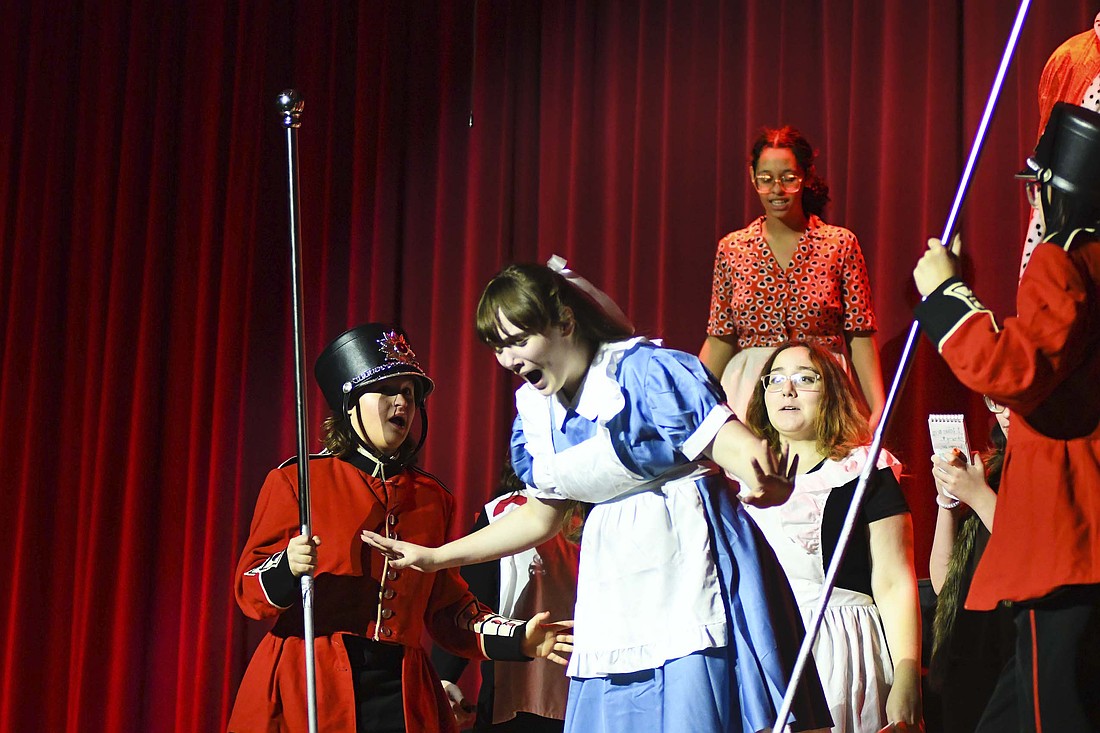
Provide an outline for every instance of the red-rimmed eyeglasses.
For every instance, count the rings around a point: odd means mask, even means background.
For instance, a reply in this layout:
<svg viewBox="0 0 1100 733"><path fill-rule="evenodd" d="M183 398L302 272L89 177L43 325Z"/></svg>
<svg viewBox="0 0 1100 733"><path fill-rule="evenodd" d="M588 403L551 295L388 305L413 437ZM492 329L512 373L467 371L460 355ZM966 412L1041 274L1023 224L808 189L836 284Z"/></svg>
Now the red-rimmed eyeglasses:
<svg viewBox="0 0 1100 733"><path fill-rule="evenodd" d="M752 182L755 188L758 193L770 193L778 182L782 191L786 193L794 193L800 190L804 178L794 173L784 173L777 177L769 173L762 173L752 177Z"/></svg>

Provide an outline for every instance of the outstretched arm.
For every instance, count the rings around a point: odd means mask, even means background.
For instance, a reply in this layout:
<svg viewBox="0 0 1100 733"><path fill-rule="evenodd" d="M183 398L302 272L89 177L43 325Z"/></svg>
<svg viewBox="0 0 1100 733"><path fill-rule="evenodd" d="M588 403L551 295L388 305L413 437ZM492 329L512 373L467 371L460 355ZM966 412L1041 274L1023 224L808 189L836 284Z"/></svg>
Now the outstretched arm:
<svg viewBox="0 0 1100 733"><path fill-rule="evenodd" d="M567 502L533 499L481 530L436 548L430 548L406 542L388 539L376 533L364 530L361 534L362 541L389 557L389 565L397 570L407 567L426 572L497 559L538 545L554 536L560 529Z"/></svg>
<svg viewBox="0 0 1100 733"><path fill-rule="evenodd" d="M788 462L786 451L780 456L774 456L768 448L766 441L756 437L750 430L734 418L723 424L705 453L728 473L742 481L748 488L748 492L738 497L745 503L763 508L782 504L788 499L793 489L797 465L797 457Z"/></svg>

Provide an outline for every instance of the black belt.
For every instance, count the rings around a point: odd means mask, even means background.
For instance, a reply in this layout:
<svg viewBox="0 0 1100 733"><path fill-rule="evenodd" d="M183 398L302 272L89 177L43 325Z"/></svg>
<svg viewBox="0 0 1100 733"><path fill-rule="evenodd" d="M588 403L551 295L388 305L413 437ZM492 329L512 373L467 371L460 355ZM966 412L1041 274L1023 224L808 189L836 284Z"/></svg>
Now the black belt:
<svg viewBox="0 0 1100 733"><path fill-rule="evenodd" d="M395 669L400 669L404 654L404 645L387 643L345 633L343 638L350 662L354 668Z"/></svg>

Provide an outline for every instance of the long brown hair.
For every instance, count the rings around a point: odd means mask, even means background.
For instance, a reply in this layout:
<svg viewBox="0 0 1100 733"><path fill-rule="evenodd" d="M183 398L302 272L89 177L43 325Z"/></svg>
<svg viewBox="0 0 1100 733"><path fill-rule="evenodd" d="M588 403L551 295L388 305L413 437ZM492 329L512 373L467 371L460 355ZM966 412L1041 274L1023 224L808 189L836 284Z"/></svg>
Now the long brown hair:
<svg viewBox="0 0 1100 733"><path fill-rule="evenodd" d="M340 415L336 413L332 413L322 421L322 443L327 451L336 456L341 457L355 453L357 449L357 444L354 437L354 429L351 423L349 415Z"/></svg>
<svg viewBox="0 0 1100 733"><path fill-rule="evenodd" d="M476 327L479 338L487 345L498 349L506 344L501 335L501 313L524 334L542 333L552 326L565 325L570 319L570 311L581 341L593 346L606 342L629 338L632 334L606 316L601 309L560 274L545 266L532 264L514 264L506 267L491 279L484 289L477 308Z"/></svg>
<svg viewBox="0 0 1100 733"><path fill-rule="evenodd" d="M779 354L788 349L799 347L807 349L814 369L821 375L822 395L814 425L819 453L831 459L840 459L848 455L853 449L868 444L872 438L867 409L851 378L834 355L818 345L798 341L781 344L767 361L761 375L770 373ZM765 391L762 381L758 379L747 409L746 424L756 434L766 439L773 451L780 452L780 435L770 421L765 402Z"/></svg>
<svg viewBox="0 0 1100 733"><path fill-rule="evenodd" d="M968 514L957 531L944 582L937 597L933 623L933 641L929 671L929 680L934 690L942 689L950 659L949 650L951 638L954 634L958 611L962 606L963 595L969 588L969 575L978 546L977 541L984 528L980 518L972 509ZM994 492L998 492L1007 441L1006 436L998 423L994 421L990 433L990 449L982 455L986 483Z"/></svg>

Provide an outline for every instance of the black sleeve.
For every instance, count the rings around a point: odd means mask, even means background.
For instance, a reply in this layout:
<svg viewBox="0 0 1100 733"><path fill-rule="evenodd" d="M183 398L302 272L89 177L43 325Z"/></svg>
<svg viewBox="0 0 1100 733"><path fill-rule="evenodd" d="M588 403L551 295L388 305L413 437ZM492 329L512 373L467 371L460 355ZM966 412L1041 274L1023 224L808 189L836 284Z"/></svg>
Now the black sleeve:
<svg viewBox="0 0 1100 733"><path fill-rule="evenodd" d="M260 582L270 601L279 607L286 608L295 604L300 598L300 579L294 576L289 566L289 560L285 550L273 556L257 569Z"/></svg>
<svg viewBox="0 0 1100 733"><path fill-rule="evenodd" d="M485 635L484 640L484 647L486 655L489 659L496 661L527 662L533 658L529 657L522 652L522 645L525 639L525 625L518 625L513 628L510 635Z"/></svg>
<svg viewBox="0 0 1100 733"><path fill-rule="evenodd" d="M987 308L979 301L966 283L956 276L945 281L914 308L914 313L926 335L939 351L944 341L971 312L989 312Z"/></svg>
<svg viewBox="0 0 1100 733"><path fill-rule="evenodd" d="M863 517L869 523L893 516L906 513L910 511L904 495L892 469L888 468L883 468L876 471L862 508Z"/></svg>
<svg viewBox="0 0 1100 733"><path fill-rule="evenodd" d="M909 511L907 504L892 470L888 467L879 469L873 475L861 511L836 578L836 586L872 596L869 533L868 525L872 522ZM858 477L831 491L827 500L822 519L822 539L823 571L827 570L837 546L845 517L853 499L858 483Z"/></svg>

